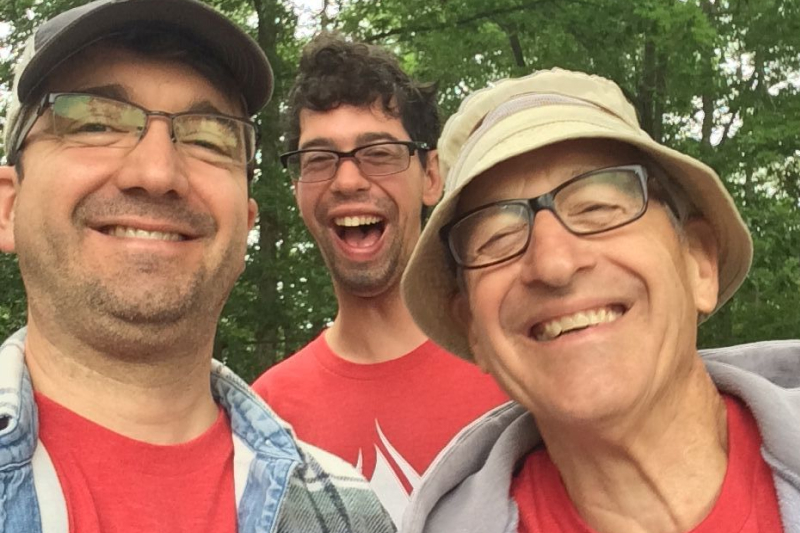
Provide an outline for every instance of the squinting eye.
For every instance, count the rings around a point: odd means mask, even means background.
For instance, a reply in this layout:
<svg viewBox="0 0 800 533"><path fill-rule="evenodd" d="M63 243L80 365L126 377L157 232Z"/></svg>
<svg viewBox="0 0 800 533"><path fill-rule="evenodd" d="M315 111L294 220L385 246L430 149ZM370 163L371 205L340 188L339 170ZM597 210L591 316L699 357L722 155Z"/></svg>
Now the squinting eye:
<svg viewBox="0 0 800 533"><path fill-rule="evenodd" d="M234 158L241 147L239 142L235 135L227 125L210 119L208 117L187 115L180 117L174 122L175 134L182 145L228 158Z"/></svg>
<svg viewBox="0 0 800 533"><path fill-rule="evenodd" d="M372 158L373 157L389 157L395 154L387 148L377 147L361 152L363 156Z"/></svg>
<svg viewBox="0 0 800 533"><path fill-rule="evenodd" d="M301 163L301 167L305 169L314 169L327 166L332 164L336 161L336 157L332 154L322 152L320 153L309 153L303 154L300 161Z"/></svg>
<svg viewBox="0 0 800 533"><path fill-rule="evenodd" d="M115 132L124 131L120 127L110 124L98 121L96 122L84 122L75 120L66 122L67 126L63 132L67 134L74 133L92 133Z"/></svg>
<svg viewBox="0 0 800 533"><path fill-rule="evenodd" d="M493 256L501 254L505 252L511 247L515 246L519 241L520 236L527 230L527 226L523 223L512 227L507 227L487 237L480 239L476 245L475 253L478 255L488 255Z"/></svg>
<svg viewBox="0 0 800 533"><path fill-rule="evenodd" d="M231 150L228 144L222 139L205 135L198 135L193 138L191 137L182 139L181 142L186 144L190 144L197 147L217 152L223 155L230 155Z"/></svg>
<svg viewBox="0 0 800 533"><path fill-rule="evenodd" d="M393 160L401 157L401 152L392 145L387 145L385 146L381 146L371 147L368 149L360 151L358 155L359 159L370 161L384 161Z"/></svg>
<svg viewBox="0 0 800 533"><path fill-rule="evenodd" d="M606 212L615 210L620 209L621 206L617 204L599 203L589 203L579 206L575 210L575 214L588 214L600 212Z"/></svg>

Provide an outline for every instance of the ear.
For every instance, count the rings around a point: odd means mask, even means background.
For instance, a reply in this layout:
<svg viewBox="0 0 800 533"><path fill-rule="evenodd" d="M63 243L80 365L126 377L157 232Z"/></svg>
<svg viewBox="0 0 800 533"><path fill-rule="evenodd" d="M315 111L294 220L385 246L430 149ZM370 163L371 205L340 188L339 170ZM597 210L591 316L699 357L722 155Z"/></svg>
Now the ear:
<svg viewBox="0 0 800 533"><path fill-rule="evenodd" d="M13 167L9 166L0 166L0 251L7 252L13 252L15 248L14 237L14 224L15 212L14 207L16 202L18 181L16 173Z"/></svg>
<svg viewBox="0 0 800 533"><path fill-rule="evenodd" d="M425 179L422 198L423 202L426 206L433 206L438 202L442 195L444 183L439 171L438 150L432 150L428 152L425 171Z"/></svg>
<svg viewBox="0 0 800 533"><path fill-rule="evenodd" d="M718 246L713 229L708 221L700 218L687 221L684 226L685 238L685 253L687 270L694 295L695 302L698 312L706 314L711 313L717 304L718 294Z"/></svg>
<svg viewBox="0 0 800 533"><path fill-rule="evenodd" d="M255 224L258 213L258 207L256 202L253 198L249 198L248 203L248 230L252 230Z"/></svg>
<svg viewBox="0 0 800 533"><path fill-rule="evenodd" d="M485 359L481 355L481 350L476 350L477 340L477 334L473 326L474 322L470 309L468 296L460 289L451 296L450 305L450 309L451 315L456 323L467 337L468 342L476 365L479 366L484 373L488 372Z"/></svg>

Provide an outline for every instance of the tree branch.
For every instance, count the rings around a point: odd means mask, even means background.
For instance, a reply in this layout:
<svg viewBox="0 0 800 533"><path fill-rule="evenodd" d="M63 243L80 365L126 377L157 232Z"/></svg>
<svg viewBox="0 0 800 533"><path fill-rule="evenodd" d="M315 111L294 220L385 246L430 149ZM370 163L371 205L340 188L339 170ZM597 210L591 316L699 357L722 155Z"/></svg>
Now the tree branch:
<svg viewBox="0 0 800 533"><path fill-rule="evenodd" d="M366 37L364 40L371 43L381 41L391 36L416 33L424 33L444 30L454 27L467 26L484 19L490 19L499 15L505 15L527 10L533 7L544 4L550 3L554 0L532 0L519 5L493 9L454 21L449 21L437 24L430 24L408 25L398 28L393 29ZM576 3L589 3L578 0L572 1Z"/></svg>

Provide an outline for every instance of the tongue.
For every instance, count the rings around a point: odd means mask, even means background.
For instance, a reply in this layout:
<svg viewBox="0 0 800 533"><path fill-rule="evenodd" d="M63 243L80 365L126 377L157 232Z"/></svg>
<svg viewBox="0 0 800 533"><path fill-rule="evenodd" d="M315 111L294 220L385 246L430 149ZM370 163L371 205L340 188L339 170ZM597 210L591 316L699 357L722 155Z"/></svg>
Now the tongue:
<svg viewBox="0 0 800 533"><path fill-rule="evenodd" d="M342 237L345 242L350 246L358 248L368 247L374 245L380 238L381 232L377 225L373 225L369 226L353 227L344 229Z"/></svg>

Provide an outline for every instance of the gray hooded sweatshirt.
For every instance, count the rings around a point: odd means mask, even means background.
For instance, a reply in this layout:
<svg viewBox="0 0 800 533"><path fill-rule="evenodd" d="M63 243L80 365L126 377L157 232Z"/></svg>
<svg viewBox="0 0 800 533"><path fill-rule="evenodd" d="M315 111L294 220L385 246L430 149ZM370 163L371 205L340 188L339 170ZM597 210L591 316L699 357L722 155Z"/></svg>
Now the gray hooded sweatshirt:
<svg viewBox="0 0 800 533"><path fill-rule="evenodd" d="M421 486L414 491L410 504L405 513L399 533L517 533L518 509L509 492L515 465L542 441L532 416L525 408L513 401L493 410L463 429L439 455L426 473ZM701 351L707 369L719 390L743 400L755 418L762 437L762 455L772 471L785 533L800 533L800 340L762 342Z"/></svg>

